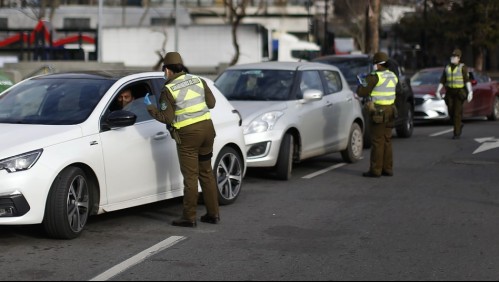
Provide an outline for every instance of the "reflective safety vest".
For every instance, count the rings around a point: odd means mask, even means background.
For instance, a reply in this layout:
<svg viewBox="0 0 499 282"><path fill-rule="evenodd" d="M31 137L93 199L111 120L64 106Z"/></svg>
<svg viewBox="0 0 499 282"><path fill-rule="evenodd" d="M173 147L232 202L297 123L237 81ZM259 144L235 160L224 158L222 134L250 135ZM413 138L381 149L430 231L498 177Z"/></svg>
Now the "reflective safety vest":
<svg viewBox="0 0 499 282"><path fill-rule="evenodd" d="M166 85L166 86L173 96L175 100L176 111L175 112L175 119L172 125L177 129L202 121L211 119L211 115L208 107L206 103L203 84L200 78L192 75L186 74L178 77Z"/></svg>
<svg viewBox="0 0 499 282"><path fill-rule="evenodd" d="M450 65L447 66L445 71L446 73L446 86L450 88L464 88L464 78L462 73L462 69L464 65L465 64L459 64L452 70Z"/></svg>
<svg viewBox="0 0 499 282"><path fill-rule="evenodd" d="M392 72L388 70L378 71L374 73L378 76L378 82L372 91L371 96L373 102L377 105L390 105L394 104L396 95L396 86L398 82L397 76Z"/></svg>

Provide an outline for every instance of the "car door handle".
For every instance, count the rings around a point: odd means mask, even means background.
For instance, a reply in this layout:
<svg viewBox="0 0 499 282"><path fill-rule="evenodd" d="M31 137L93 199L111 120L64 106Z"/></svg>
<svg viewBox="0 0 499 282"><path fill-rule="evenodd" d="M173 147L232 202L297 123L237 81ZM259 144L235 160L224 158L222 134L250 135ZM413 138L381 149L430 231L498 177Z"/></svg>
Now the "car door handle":
<svg viewBox="0 0 499 282"><path fill-rule="evenodd" d="M326 103L326 107L328 107L329 108L333 106L333 103L332 103L328 101Z"/></svg>
<svg viewBox="0 0 499 282"><path fill-rule="evenodd" d="M168 133L166 132L159 132L154 136L154 140L160 140L165 139L168 135Z"/></svg>

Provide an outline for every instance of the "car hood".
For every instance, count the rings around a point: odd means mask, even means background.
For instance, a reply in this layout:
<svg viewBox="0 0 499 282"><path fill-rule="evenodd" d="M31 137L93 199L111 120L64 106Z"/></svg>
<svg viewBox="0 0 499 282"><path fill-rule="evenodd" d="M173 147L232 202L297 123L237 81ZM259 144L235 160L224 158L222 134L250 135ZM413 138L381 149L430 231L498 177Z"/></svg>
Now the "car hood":
<svg viewBox="0 0 499 282"><path fill-rule="evenodd" d="M0 124L0 159L3 159L27 152L47 147L74 139L78 138L82 136L82 131L79 125L38 125Z"/></svg>
<svg viewBox="0 0 499 282"><path fill-rule="evenodd" d="M241 115L243 119L243 123L247 123L255 118L260 115L272 111L281 111L286 110L287 106L286 102L280 101L230 101L234 108L238 110Z"/></svg>
<svg viewBox="0 0 499 282"><path fill-rule="evenodd" d="M427 94L434 95L437 89L437 86L439 85L433 85L429 84L431 85L426 85L412 86L413 93L416 95L423 95ZM442 92L445 92L445 90L443 87Z"/></svg>

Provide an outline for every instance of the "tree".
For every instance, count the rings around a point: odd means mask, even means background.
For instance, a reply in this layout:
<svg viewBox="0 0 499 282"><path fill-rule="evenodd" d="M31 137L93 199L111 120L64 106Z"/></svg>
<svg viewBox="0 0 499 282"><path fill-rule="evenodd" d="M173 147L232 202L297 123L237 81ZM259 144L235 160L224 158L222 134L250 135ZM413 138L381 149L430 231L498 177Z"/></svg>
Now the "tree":
<svg viewBox="0 0 499 282"><path fill-rule="evenodd" d="M444 59L439 64L447 62L449 54L454 48L459 48L466 52L469 46L473 55L473 66L478 70L483 70L485 64L486 54L491 54L494 59L499 43L499 21L496 16L499 12L499 1L495 0L464 0L460 1L444 0L432 0L429 4L428 11L426 19L417 13L403 18L398 26L396 26L396 33L400 35L405 42L420 42L416 35L421 33L422 29L426 29L426 40L428 43L428 53ZM497 62L492 62L495 68Z"/></svg>

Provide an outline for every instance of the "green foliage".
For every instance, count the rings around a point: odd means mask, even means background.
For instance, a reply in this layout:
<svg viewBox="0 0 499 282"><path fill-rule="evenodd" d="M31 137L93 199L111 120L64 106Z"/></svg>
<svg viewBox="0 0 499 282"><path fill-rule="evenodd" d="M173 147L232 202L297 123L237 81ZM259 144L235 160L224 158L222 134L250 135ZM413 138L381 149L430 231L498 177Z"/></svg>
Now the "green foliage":
<svg viewBox="0 0 499 282"><path fill-rule="evenodd" d="M411 15L406 16L394 27L394 31L398 34L403 41L410 43L416 43L421 42L421 34L426 34L426 39L428 43L428 52L434 51L446 57L453 48L458 47L464 49L468 46L475 48L489 49L496 48L499 44L499 5L499 1L495 0L479 0L445 1L428 1L426 16L423 10L417 12Z"/></svg>

